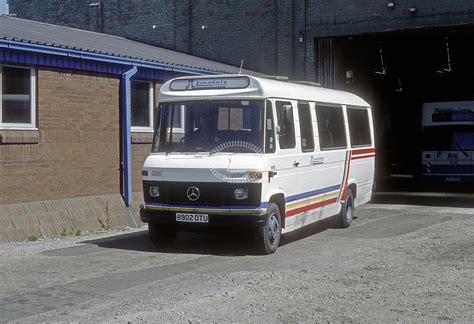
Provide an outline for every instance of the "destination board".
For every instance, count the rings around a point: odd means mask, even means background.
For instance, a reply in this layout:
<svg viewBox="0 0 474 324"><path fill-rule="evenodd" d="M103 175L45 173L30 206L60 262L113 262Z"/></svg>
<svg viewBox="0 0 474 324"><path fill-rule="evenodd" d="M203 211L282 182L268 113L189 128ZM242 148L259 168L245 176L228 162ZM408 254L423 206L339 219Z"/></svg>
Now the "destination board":
<svg viewBox="0 0 474 324"><path fill-rule="evenodd" d="M220 77L218 78L189 79L178 79L171 82L170 89L174 91L186 91L197 90L220 89L241 89L249 87L250 81L248 77Z"/></svg>

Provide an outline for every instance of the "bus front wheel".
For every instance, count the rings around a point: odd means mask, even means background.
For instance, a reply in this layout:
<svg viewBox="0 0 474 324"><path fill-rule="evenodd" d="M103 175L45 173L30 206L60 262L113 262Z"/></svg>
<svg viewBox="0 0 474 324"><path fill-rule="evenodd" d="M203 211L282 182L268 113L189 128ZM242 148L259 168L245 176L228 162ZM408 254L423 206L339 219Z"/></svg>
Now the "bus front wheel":
<svg viewBox="0 0 474 324"><path fill-rule="evenodd" d="M281 216L279 208L276 203L269 203L267 210L267 217L264 226L258 228L256 237L257 241L257 246L260 253L265 254L271 254L275 252L279 245L281 237Z"/></svg>

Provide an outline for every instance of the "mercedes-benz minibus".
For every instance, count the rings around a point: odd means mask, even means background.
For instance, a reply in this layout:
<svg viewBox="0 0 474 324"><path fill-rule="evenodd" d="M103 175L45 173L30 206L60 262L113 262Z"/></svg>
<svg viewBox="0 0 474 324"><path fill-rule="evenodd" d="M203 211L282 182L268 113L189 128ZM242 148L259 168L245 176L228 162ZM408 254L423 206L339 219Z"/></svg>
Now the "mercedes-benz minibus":
<svg viewBox="0 0 474 324"><path fill-rule="evenodd" d="M277 248L282 235L326 218L336 216L342 228L349 226L353 220L355 207L366 203L371 199L374 176L375 147L371 107L367 102L354 94L324 88L316 85L243 75L179 77L164 84L160 91L160 104L157 114L152 151L144 163L143 170L144 203L140 213L142 221L148 223L150 238L156 244L173 243L178 232L213 228L222 232L238 226L255 233L257 249L266 254L274 253Z"/></svg>

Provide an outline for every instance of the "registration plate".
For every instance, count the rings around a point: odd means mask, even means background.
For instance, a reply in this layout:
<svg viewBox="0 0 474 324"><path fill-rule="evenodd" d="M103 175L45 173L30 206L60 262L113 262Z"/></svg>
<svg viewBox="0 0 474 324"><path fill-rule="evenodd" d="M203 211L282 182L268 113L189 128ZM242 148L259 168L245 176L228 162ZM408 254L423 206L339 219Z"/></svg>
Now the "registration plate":
<svg viewBox="0 0 474 324"><path fill-rule="evenodd" d="M447 177L444 179L448 182L461 182L461 178L459 177Z"/></svg>
<svg viewBox="0 0 474 324"><path fill-rule="evenodd" d="M207 214L198 214L180 213L176 213L176 221L179 222L198 223L209 223L209 218Z"/></svg>

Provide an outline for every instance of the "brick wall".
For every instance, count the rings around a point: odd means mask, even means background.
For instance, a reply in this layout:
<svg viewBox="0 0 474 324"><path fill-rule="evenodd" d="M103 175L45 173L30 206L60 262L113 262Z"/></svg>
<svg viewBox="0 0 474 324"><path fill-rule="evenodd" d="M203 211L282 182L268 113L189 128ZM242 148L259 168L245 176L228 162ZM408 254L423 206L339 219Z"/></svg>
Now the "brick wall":
<svg viewBox="0 0 474 324"><path fill-rule="evenodd" d="M167 48L175 48L176 37L174 24L176 11L175 7L177 3L185 1L163 0L131 1L104 0L103 2L103 27L102 31L106 33L119 35L124 37L158 45Z"/></svg>
<svg viewBox="0 0 474 324"><path fill-rule="evenodd" d="M288 75L298 79L315 79L315 38L410 29L469 24L474 23L474 2L470 0L415 0L393 1L396 7L389 9L386 1L374 0L304 0L186 0L181 1L163 0L101 0L100 15L97 7L89 7L89 3L98 3L98 0L61 1L53 0L9 0L11 11L20 17L81 28L101 31L182 51L238 66L243 58L245 67L270 74ZM414 15L408 11L411 7L418 9ZM302 44L298 38L301 33L305 36Z"/></svg>
<svg viewBox="0 0 474 324"><path fill-rule="evenodd" d="M359 0L355 1L339 0L326 1L322 0L308 0L307 15L307 27L311 35L316 37L348 35L410 29L469 24L474 23L474 2L470 0L403 0L384 1L376 0ZM395 6L391 9L387 6L387 2L393 2ZM409 8L416 8L416 13L410 13Z"/></svg>
<svg viewBox="0 0 474 324"><path fill-rule="evenodd" d="M246 68L276 73L276 49L277 3L273 0L256 1L252 0L239 1L235 0L184 1L162 0L88 0L59 2L55 0L9 0L11 12L19 17L78 28L99 31L182 51L239 66L242 59ZM101 2L101 8L89 7L89 3ZM96 10L101 10L100 16ZM207 26L203 31L202 26ZM101 19L98 24L97 19Z"/></svg>
<svg viewBox="0 0 474 324"><path fill-rule="evenodd" d="M119 193L120 175L118 170L120 161L119 132L119 79L83 74L39 69L37 75L37 104L39 137L37 144L26 144L4 143L0 146L1 166L0 175L2 179L0 186L0 204L47 200L84 196L112 194Z"/></svg>
<svg viewBox="0 0 474 324"><path fill-rule="evenodd" d="M64 228L73 228L85 230L97 229L101 227L100 221L109 216L112 226L134 226L139 220L127 218L126 210L120 195L120 123L119 78L85 73L43 69L37 69L37 131L0 131L0 241L26 239L27 235L59 235ZM142 200L141 170L143 162L150 151L152 133L139 134L134 133L132 149L134 201L133 206L136 214L137 206Z"/></svg>
<svg viewBox="0 0 474 324"><path fill-rule="evenodd" d="M190 52L195 55L201 56L234 65L239 66L243 58L245 68L273 74L277 74L277 21L276 17L277 11L277 1L269 0L260 1L248 0L231 0L223 1L215 0L213 1L191 1L191 23Z"/></svg>
<svg viewBox="0 0 474 324"><path fill-rule="evenodd" d="M55 0L8 0L10 13L15 14L21 18L34 20L82 29L89 29L89 0L65 0L61 1Z"/></svg>

